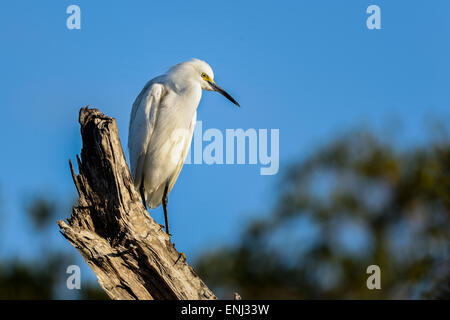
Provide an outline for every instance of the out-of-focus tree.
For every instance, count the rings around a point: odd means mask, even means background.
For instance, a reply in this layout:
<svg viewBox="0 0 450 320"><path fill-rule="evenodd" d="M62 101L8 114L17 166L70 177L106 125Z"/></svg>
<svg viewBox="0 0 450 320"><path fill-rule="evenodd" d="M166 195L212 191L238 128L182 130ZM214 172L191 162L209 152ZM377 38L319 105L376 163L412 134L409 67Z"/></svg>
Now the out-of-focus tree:
<svg viewBox="0 0 450 320"><path fill-rule="evenodd" d="M11 258L5 257L0 261L0 300L7 299L52 299L61 297L61 288L65 288L65 282L68 276L65 272L67 266L75 263L75 256L77 253L68 246L66 250L53 247L48 241L48 237L52 227L56 228L55 222L58 215L58 210L64 210L57 201L41 195L34 195L24 208L27 214L24 223L32 226L33 249L39 250L39 258L18 259L19 255ZM73 298L88 299L103 299L107 298L106 296L97 284L84 282L77 294Z"/></svg>
<svg viewBox="0 0 450 320"><path fill-rule="evenodd" d="M324 146L300 163L292 165L278 187L277 203L272 212L250 223L235 246L229 246L205 253L197 260L197 271L221 296L230 298L233 291L238 291L244 299L257 298L339 298L373 299L412 298L449 298L450 278L450 143L447 134L431 137L426 145L401 150L392 143L364 130L355 130L338 138L333 142ZM378 265L381 270L381 290L369 290L365 284L369 275L365 272L369 265Z"/></svg>

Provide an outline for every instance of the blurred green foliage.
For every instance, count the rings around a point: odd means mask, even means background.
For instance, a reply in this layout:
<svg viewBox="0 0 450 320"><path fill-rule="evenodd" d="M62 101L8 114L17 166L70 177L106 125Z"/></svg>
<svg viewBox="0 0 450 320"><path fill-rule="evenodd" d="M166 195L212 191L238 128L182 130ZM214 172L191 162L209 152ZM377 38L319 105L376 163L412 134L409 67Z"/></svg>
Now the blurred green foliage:
<svg viewBox="0 0 450 320"><path fill-rule="evenodd" d="M447 133L431 137L426 146L418 146L404 151L393 144L363 130L355 130L322 147L304 160L291 166L277 189L277 203L273 210L249 224L236 245L224 247L204 254L198 259L196 268L200 275L221 297L230 298L233 291L239 292L243 299L321 299L325 298L346 299L450 298L450 215L450 145ZM366 285L368 266L374 264L381 268L381 290L369 290Z"/></svg>
<svg viewBox="0 0 450 320"><path fill-rule="evenodd" d="M48 196L36 195L29 200L25 207L27 222L32 226L33 240L32 247L38 251L38 258L19 259L21 256L0 260L0 300L11 299L48 299L67 298L68 290L65 285L68 275L66 271L67 266L76 264L76 257L77 253L67 243L67 247L63 249L57 249L49 243L49 235L51 228L56 229L56 221L59 209L68 212L67 208L63 208L57 201L49 198ZM107 297L97 284L82 281L82 285L80 290L76 290L75 294L70 296L71 298L88 299L106 299Z"/></svg>
<svg viewBox="0 0 450 320"><path fill-rule="evenodd" d="M27 206L26 211L28 215L28 218L32 223L35 228L40 229L44 228L50 225L53 219L55 219L55 213L57 209L57 205L55 201L45 198L45 196L35 196L30 202Z"/></svg>
<svg viewBox="0 0 450 320"><path fill-rule="evenodd" d="M433 137L424 145L405 150L368 132L353 131L318 149L315 153L292 165L275 189L276 204L271 211L261 215L247 226L236 244L204 253L196 262L196 270L221 298L231 298L234 291L239 292L243 299L257 298L276 299L310 299L335 298L376 299L411 298L450 299L450 258L449 254L450 222L450 148L448 134ZM26 215L35 235L35 240L42 253L38 260L19 260L11 259L0 261L0 299L52 299L61 297L61 288L65 291L66 267L75 263L78 253L68 245L63 249L50 249L47 236L54 227L58 211L69 212L57 202L45 196L35 196L25 207ZM366 268L374 264L381 267L381 290L369 290L366 286L367 277ZM105 295L96 283L84 283L76 298L84 299L106 299Z"/></svg>

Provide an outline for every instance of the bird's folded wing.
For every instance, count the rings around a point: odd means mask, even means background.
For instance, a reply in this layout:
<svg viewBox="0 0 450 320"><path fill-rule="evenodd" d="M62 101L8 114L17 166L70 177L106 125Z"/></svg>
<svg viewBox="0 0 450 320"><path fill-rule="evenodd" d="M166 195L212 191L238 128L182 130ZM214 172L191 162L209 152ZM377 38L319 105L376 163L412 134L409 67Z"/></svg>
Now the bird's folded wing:
<svg viewBox="0 0 450 320"><path fill-rule="evenodd" d="M141 185L143 169L149 143L154 130L158 110L164 91L163 85L149 81L136 99L133 105L130 118L128 141L128 145L130 157L131 171L134 179L134 183L137 188Z"/></svg>
<svg viewBox="0 0 450 320"><path fill-rule="evenodd" d="M178 163L174 172L169 178L169 183L168 188L169 194L172 189L179 175L184 164L184 162L189 151L191 144L193 132L196 124L197 116L197 112L195 112L188 129L189 130L189 134L187 135L187 139Z"/></svg>

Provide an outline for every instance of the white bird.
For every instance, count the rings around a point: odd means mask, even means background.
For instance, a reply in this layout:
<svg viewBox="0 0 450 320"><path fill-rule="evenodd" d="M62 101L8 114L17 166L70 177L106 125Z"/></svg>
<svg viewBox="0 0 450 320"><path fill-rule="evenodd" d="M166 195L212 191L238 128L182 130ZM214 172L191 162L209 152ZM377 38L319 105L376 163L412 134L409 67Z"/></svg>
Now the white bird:
<svg viewBox="0 0 450 320"><path fill-rule="evenodd" d="M167 209L168 195L172 189L182 168L190 146L196 121L196 111L202 95L202 90L216 91L222 94L237 106L240 106L231 96L214 82L214 76L212 68L205 62L197 59L192 60L178 64L170 68L166 74L156 77L148 82L137 97L133 105L130 118L128 142L132 174L135 186L140 192L144 205L151 209L163 204L166 232L170 235L169 231Z"/></svg>

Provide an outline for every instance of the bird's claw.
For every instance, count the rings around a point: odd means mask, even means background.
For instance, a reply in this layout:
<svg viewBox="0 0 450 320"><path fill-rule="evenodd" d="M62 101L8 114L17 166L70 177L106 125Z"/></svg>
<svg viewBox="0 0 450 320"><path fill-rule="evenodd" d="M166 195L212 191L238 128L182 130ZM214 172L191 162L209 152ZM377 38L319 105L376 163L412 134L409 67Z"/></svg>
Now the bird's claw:
<svg viewBox="0 0 450 320"><path fill-rule="evenodd" d="M160 230L165 230L165 226L161 224L157 224L160 226ZM172 235L173 234L167 233L170 238Z"/></svg>
<svg viewBox="0 0 450 320"><path fill-rule="evenodd" d="M186 261L186 255L182 252L180 252L178 257L176 261L175 260L175 264L179 261L181 257L185 260L183 261Z"/></svg>

